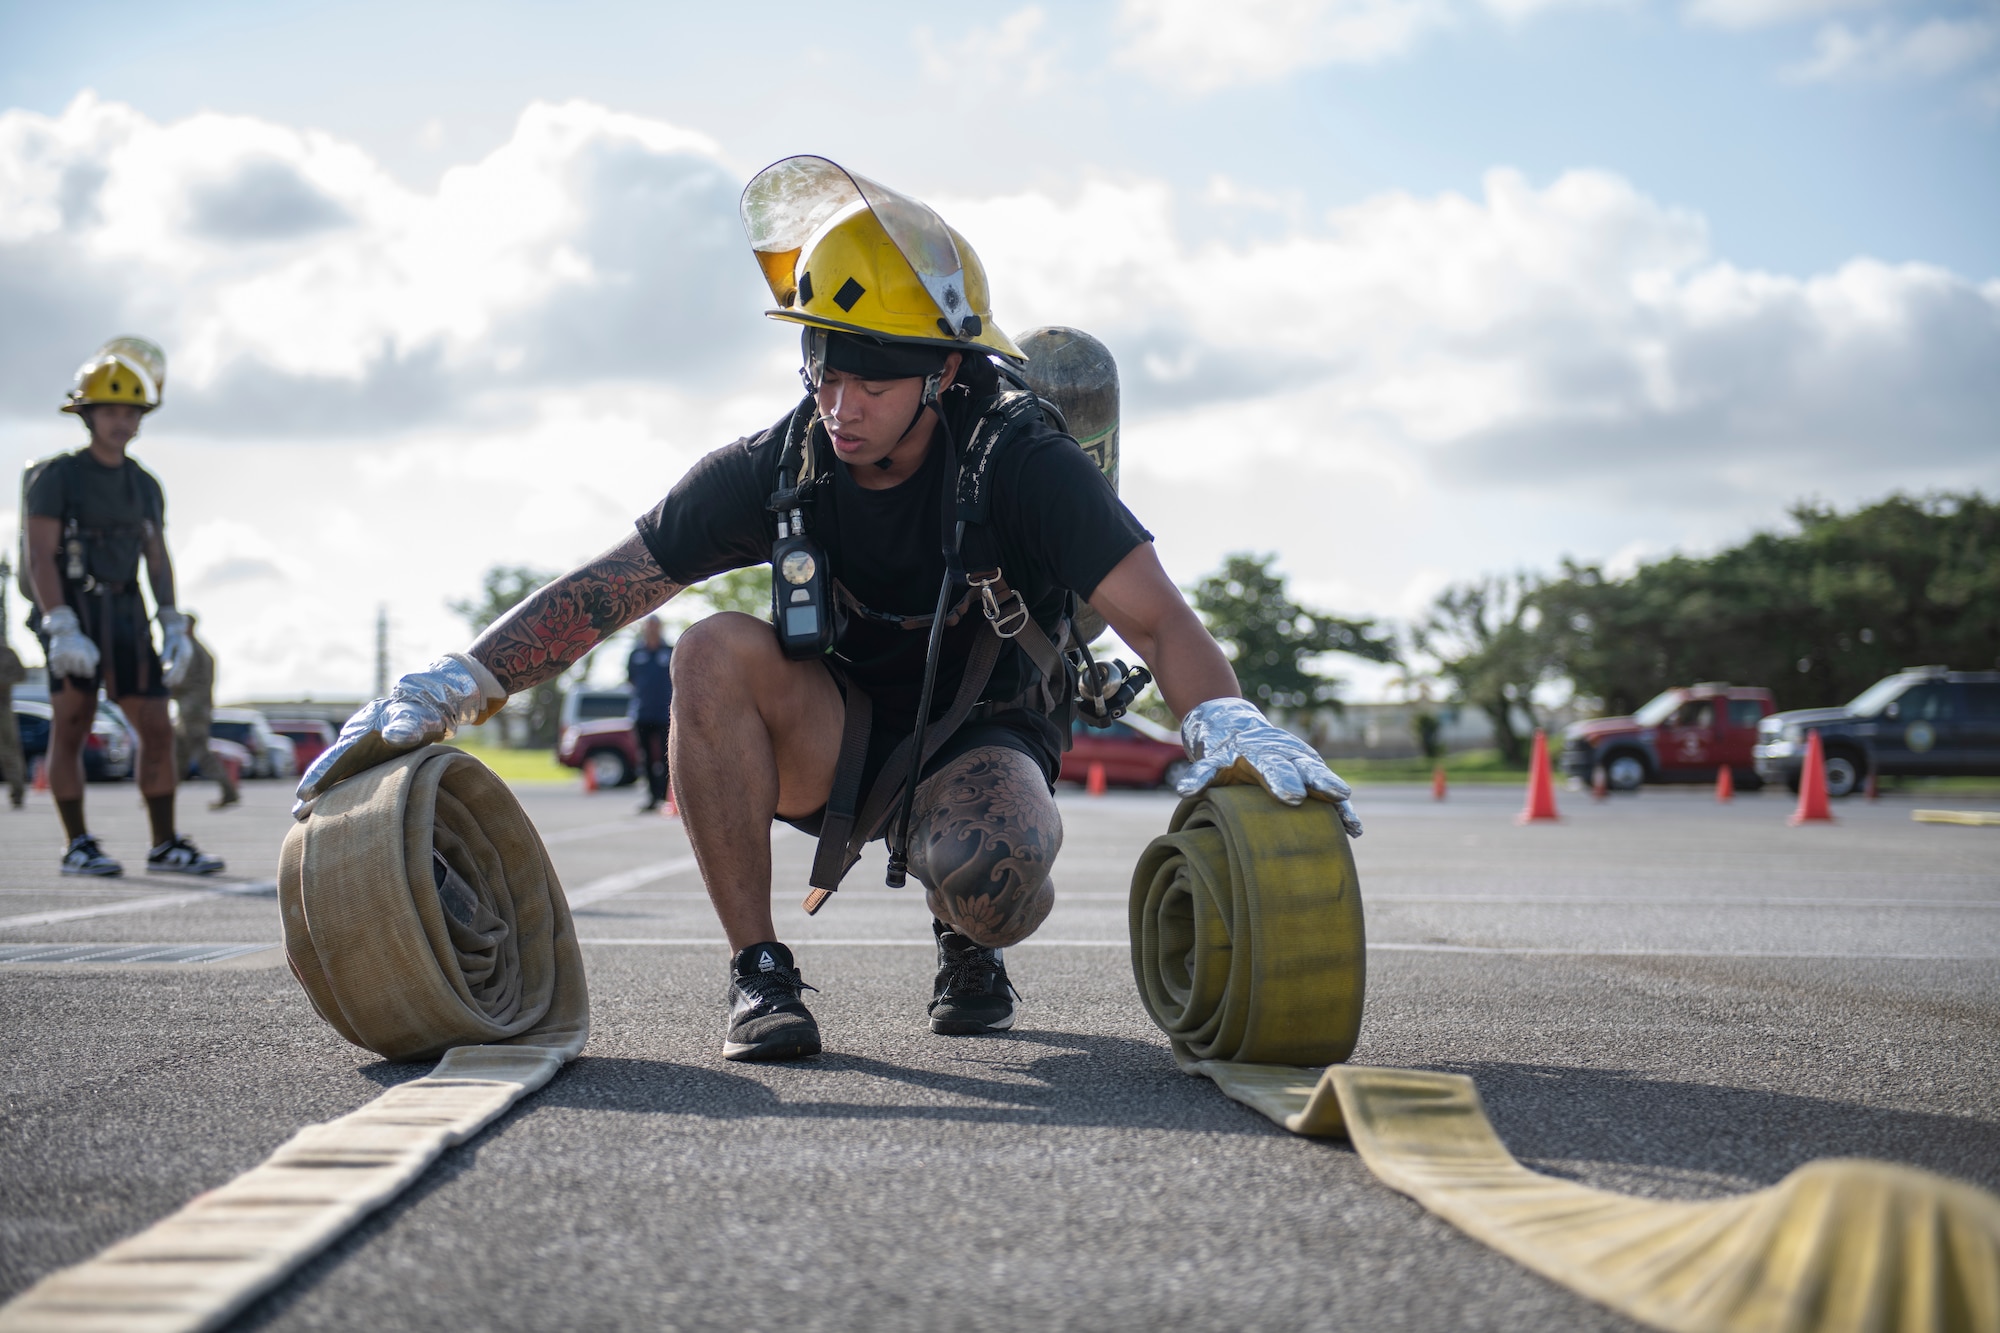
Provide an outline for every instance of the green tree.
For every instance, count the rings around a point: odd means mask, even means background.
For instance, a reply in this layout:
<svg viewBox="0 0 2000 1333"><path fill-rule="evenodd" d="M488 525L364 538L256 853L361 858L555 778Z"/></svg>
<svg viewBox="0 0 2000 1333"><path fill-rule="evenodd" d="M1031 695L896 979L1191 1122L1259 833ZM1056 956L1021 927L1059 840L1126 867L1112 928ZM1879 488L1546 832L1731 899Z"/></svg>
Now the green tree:
<svg viewBox="0 0 2000 1333"><path fill-rule="evenodd" d="M715 612L734 611L769 621L771 605L771 578L768 563L732 571L713 577L691 588L688 594L698 598Z"/></svg>
<svg viewBox="0 0 2000 1333"><path fill-rule="evenodd" d="M1602 698L1613 712L1625 712L1665 687L1712 679L1770 687L1784 708L1843 703L1879 678L1907 665L1938 663L1964 668L1991 668L2000 654L2000 504L1974 495L1894 496L1848 513L1805 504L1792 510L1797 533L1759 533L1737 546L1705 558L1677 556L1643 565L1626 579L1611 579L1595 566L1566 563L1561 576L1536 592L1551 660L1584 693Z"/></svg>
<svg viewBox="0 0 2000 1333"><path fill-rule="evenodd" d="M476 636L538 589L558 576L550 572L523 566L493 566L484 573L480 594L476 598L451 600L447 607L467 621ZM564 681L587 674L589 656L559 677L530 688L523 703L520 696L508 706L525 710L528 748L553 748L558 741Z"/></svg>
<svg viewBox="0 0 2000 1333"><path fill-rule="evenodd" d="M1449 587L1438 596L1426 618L1412 630L1415 647L1437 659L1440 673L1458 696L1484 713L1490 722L1503 763L1523 767L1527 761L1526 742L1513 723L1517 709L1536 724L1532 690L1551 673L1546 639L1538 632L1543 619L1533 600L1538 586L1530 576L1519 574L1509 577L1492 577Z"/></svg>
<svg viewBox="0 0 2000 1333"><path fill-rule="evenodd" d="M1318 674L1309 667L1311 659L1333 652L1342 652L1377 662L1396 661L1397 651L1393 636L1380 633L1374 620L1354 620L1308 609L1289 598L1285 576L1271 570L1276 556L1235 553L1226 557L1222 569L1202 580L1192 592L1194 607L1231 658L1244 695L1273 708L1300 708L1321 704L1339 710L1338 680Z"/></svg>

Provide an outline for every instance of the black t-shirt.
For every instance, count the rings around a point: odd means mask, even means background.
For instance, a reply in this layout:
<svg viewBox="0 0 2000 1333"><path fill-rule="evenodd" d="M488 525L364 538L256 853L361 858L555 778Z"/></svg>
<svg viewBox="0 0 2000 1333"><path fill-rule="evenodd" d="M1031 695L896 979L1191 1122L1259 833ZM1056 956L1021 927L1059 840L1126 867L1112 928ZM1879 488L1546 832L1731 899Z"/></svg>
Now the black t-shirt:
<svg viewBox="0 0 2000 1333"><path fill-rule="evenodd" d="M1042 629L1052 634L1063 613L1066 591L1087 599L1107 573L1150 535L1118 498L1097 466L1071 439L1034 416L1032 427L1004 443L993 460L990 520L1002 575L1023 596ZM947 451L940 436L914 475L887 490L867 490L836 460L808 519L808 531L825 549L833 577L869 610L893 616L928 616L934 610L944 571L944 488L952 482ZM717 450L699 461L636 528L664 573L677 583L692 584L725 571L768 562L776 522L765 506L776 489L788 415L770 429ZM833 655L876 704L876 727L907 731L914 723L928 633L849 613ZM947 711L977 636L991 632L976 603L945 633L932 716ZM1025 651L1010 643L1001 656L981 699L1006 700L1020 694L1035 677ZM956 439L968 441L977 408L963 392L947 397Z"/></svg>
<svg viewBox="0 0 2000 1333"><path fill-rule="evenodd" d="M27 498L29 515L77 521L86 552L86 572L102 583L131 583L137 580L139 561L148 536L163 531L164 499L161 483L129 456L119 468L104 467L87 448L52 460L31 487ZM67 574L67 559L59 551L58 563Z"/></svg>

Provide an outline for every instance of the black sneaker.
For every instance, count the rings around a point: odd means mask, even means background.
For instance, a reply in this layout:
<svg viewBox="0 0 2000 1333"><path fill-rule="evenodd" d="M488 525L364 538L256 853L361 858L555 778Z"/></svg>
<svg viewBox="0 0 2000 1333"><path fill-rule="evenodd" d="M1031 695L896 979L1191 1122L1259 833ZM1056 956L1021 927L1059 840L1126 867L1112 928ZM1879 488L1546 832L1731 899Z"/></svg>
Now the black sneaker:
<svg viewBox="0 0 2000 1333"><path fill-rule="evenodd" d="M815 989L803 981L789 949L780 943L770 942L748 946L732 959L729 987L725 997L731 1008L723 1049L724 1059L752 1061L794 1059L821 1053L821 1041L817 1024L801 1000L803 990Z"/></svg>
<svg viewBox="0 0 2000 1333"><path fill-rule="evenodd" d="M98 877L114 877L123 875L122 863L103 853L93 835L83 834L72 840L61 862L61 874Z"/></svg>
<svg viewBox="0 0 2000 1333"><path fill-rule="evenodd" d="M932 1032L945 1035L967 1035L1011 1029L1015 1019L1015 992L1007 976L1001 949L983 947L935 919L933 925L939 951L939 968L934 986L934 997L929 1006Z"/></svg>
<svg viewBox="0 0 2000 1333"><path fill-rule="evenodd" d="M148 853L147 866L149 873L178 873L202 876L217 874L226 867L222 858L200 852L185 835L176 835L170 840L155 847Z"/></svg>

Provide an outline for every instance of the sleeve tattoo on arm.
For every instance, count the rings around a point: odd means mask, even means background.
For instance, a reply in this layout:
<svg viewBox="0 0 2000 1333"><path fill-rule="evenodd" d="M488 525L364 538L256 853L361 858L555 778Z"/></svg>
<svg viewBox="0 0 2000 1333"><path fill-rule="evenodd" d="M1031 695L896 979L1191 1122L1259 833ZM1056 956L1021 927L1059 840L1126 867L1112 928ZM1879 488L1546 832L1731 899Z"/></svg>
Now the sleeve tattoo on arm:
<svg viewBox="0 0 2000 1333"><path fill-rule="evenodd" d="M622 627L659 607L683 588L667 578L636 533L606 553L537 590L493 624L474 642L469 654L489 668L510 695L554 678Z"/></svg>

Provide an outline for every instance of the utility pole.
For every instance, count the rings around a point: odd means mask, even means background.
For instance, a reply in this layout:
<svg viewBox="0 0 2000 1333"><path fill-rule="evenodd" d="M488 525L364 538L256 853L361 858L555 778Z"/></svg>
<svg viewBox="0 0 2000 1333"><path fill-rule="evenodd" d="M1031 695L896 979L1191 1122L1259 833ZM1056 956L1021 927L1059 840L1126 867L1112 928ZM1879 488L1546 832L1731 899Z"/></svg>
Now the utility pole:
<svg viewBox="0 0 2000 1333"><path fill-rule="evenodd" d="M376 657L374 697L379 699L387 696L389 692L388 637L388 622L386 604L378 604L378 613L376 625Z"/></svg>

